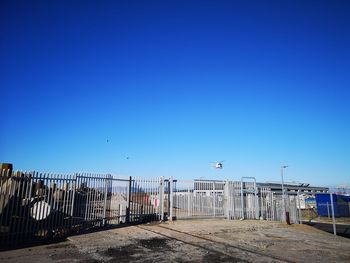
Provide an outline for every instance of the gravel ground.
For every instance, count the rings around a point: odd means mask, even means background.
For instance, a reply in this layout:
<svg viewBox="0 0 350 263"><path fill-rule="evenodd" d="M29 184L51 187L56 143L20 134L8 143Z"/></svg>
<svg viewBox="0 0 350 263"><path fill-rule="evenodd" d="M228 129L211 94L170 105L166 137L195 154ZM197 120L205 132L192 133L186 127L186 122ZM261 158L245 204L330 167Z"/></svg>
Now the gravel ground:
<svg viewBox="0 0 350 263"><path fill-rule="evenodd" d="M261 221L207 220L183 220L158 224L149 224L120 228L71 237L66 241L54 244L0 252L0 262L7 262L152 262L296 262L350 262L350 239L339 237L333 235L305 225L296 225L288 226L282 223Z"/></svg>

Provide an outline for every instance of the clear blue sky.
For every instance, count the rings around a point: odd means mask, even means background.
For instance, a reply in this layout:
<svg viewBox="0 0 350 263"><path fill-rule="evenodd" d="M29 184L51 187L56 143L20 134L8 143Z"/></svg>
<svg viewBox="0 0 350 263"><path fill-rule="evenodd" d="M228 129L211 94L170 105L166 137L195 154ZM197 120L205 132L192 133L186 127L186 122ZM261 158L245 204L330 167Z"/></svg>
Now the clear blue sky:
<svg viewBox="0 0 350 263"><path fill-rule="evenodd" d="M206 178L239 180L241 176L254 176L260 181L280 181L280 165L290 165L285 174L287 180L306 182L318 185L335 185L350 182L350 1L177 1L0 1L0 77L1 97L0 162L12 162L17 169L63 172L87 171L96 172L112 172L125 175L144 176L173 176L179 178ZM219 171L210 168L210 162L225 160L224 169Z"/></svg>

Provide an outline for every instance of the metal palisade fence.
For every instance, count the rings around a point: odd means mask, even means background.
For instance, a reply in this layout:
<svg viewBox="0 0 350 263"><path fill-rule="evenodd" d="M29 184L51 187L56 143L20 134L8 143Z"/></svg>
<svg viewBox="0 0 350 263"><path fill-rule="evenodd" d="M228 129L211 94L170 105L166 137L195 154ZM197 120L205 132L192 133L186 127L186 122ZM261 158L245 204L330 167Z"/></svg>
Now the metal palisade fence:
<svg viewBox="0 0 350 263"><path fill-rule="evenodd" d="M66 175L51 173L27 172L2 170L0 176L0 245L5 246L40 240L50 240L56 237L64 237L78 232L100 227L111 227L126 223L139 223L152 221L195 218L258 219L277 221L285 221L285 212L289 213L291 223L298 223L301 219L297 204L299 192L288 193L283 201L282 194L274 193L269 187L258 187L254 178L244 178L240 181L198 180L178 180L171 178L153 178L123 177L107 174L78 173Z"/></svg>
<svg viewBox="0 0 350 263"><path fill-rule="evenodd" d="M26 172L10 172L10 170L2 170L0 177L0 246L21 243L27 241L33 241L67 236L73 233L98 227L118 225L124 223L144 222L155 220L160 220L160 196L159 191L160 179L125 178L116 177L109 174L100 174L80 173L65 175L50 173Z"/></svg>

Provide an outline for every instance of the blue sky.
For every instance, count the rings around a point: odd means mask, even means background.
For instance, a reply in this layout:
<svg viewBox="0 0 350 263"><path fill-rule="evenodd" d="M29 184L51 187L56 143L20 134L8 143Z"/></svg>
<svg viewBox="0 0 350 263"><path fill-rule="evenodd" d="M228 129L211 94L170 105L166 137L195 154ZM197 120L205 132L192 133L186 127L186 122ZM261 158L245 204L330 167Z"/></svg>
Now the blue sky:
<svg viewBox="0 0 350 263"><path fill-rule="evenodd" d="M281 164L290 165L285 174L286 180L305 182L320 185L335 185L350 182L350 3L345 1L52 1L0 1L0 79L1 97L0 162L13 162L16 169L64 172L86 171L97 172L113 172L118 174L138 176L170 176L181 178L239 179L243 176L255 176L258 181L279 181ZM210 162L225 160L223 171L210 168Z"/></svg>

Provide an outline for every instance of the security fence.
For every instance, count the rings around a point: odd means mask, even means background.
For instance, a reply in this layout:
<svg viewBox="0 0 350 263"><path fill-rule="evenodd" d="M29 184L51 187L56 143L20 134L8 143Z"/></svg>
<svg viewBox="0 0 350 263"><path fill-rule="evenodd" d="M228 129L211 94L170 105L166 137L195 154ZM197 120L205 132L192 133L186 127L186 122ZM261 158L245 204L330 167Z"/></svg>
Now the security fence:
<svg viewBox="0 0 350 263"><path fill-rule="evenodd" d="M225 181L215 181L193 180L173 180L173 184L172 199L173 199L170 217L178 219L189 218L223 217L225 216L225 200L224 191Z"/></svg>
<svg viewBox="0 0 350 263"><path fill-rule="evenodd" d="M117 225L123 223L143 222L160 219L159 202L159 179L119 178L108 174L104 175L83 173L64 175L49 173L27 172L13 172L2 169L0 179L0 245L7 245L66 236L73 233L97 227Z"/></svg>
<svg viewBox="0 0 350 263"><path fill-rule="evenodd" d="M297 223L301 221L301 214L299 202L299 191L286 191L283 195L266 186L258 186L254 178L244 176L241 181L203 180L179 180L171 178L154 178L122 177L109 174L101 174L79 173L65 175L50 173L26 172L13 172L9 170L2 170L0 176L0 245L7 245L66 236L78 232L98 227L113 226L125 223L139 223L151 221L196 218L257 219L275 221L286 221L287 215L291 223Z"/></svg>

